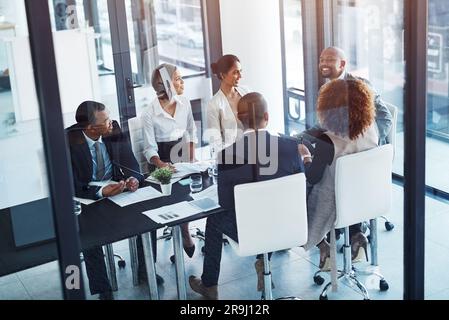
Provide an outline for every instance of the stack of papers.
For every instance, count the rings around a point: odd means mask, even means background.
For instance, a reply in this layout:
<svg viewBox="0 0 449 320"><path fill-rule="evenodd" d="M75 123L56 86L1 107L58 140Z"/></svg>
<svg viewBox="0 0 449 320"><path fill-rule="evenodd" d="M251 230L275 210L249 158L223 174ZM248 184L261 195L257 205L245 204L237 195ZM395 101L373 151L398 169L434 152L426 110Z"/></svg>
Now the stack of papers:
<svg viewBox="0 0 449 320"><path fill-rule="evenodd" d="M108 198L113 202L121 207L125 207L133 204L161 197L164 195L152 187L147 187L145 188L141 188L134 192L125 192L115 196Z"/></svg>

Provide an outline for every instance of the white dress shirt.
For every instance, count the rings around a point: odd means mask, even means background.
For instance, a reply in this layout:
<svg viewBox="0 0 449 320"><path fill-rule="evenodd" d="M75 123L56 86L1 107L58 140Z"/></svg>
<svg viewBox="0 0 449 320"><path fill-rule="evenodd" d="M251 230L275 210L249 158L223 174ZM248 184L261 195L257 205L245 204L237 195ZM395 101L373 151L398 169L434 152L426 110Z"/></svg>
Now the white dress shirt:
<svg viewBox="0 0 449 320"><path fill-rule="evenodd" d="M221 150L232 144L236 141L238 132L238 122L230 104L226 96L221 89L212 98L208 105L207 112L208 133L207 134L209 142L216 152ZM235 87L241 97L249 93L249 89L242 87Z"/></svg>
<svg viewBox="0 0 449 320"><path fill-rule="evenodd" d="M182 96L176 96L176 109L173 117L164 110L161 105L158 98L155 99L142 115L142 119L144 138L144 155L149 163L150 159L155 156L159 156L157 143L162 142L167 142L176 141L183 138L186 143L197 143L196 125L195 124L192 112L192 108L189 100Z"/></svg>

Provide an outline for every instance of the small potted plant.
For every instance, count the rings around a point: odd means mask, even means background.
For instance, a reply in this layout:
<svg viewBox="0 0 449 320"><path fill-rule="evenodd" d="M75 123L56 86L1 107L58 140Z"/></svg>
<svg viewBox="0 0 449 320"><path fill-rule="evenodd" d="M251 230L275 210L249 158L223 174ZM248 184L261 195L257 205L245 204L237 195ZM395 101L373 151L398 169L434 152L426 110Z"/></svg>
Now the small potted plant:
<svg viewBox="0 0 449 320"><path fill-rule="evenodd" d="M172 184L171 185L172 170L164 167L165 168L160 168L155 170L151 175L154 178L159 181L161 186L161 190L164 195L169 195L171 194Z"/></svg>

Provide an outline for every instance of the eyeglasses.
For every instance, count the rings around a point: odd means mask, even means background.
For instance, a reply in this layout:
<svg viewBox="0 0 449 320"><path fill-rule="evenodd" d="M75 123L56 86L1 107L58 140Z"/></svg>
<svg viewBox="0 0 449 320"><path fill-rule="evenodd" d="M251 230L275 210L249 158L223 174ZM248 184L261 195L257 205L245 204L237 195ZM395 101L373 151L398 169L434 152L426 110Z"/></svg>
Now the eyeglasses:
<svg viewBox="0 0 449 320"><path fill-rule="evenodd" d="M334 63L338 60L335 58L320 58L319 62L322 63Z"/></svg>
<svg viewBox="0 0 449 320"><path fill-rule="evenodd" d="M97 127L108 125L113 122L112 121L110 118L108 118L106 119L102 122L95 124L96 128Z"/></svg>

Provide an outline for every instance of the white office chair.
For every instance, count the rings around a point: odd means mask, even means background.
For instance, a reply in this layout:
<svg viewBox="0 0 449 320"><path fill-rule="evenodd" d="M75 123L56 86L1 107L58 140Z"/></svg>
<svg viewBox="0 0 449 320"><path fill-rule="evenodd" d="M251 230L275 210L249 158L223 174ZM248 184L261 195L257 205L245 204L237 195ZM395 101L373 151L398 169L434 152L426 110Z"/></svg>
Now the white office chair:
<svg viewBox="0 0 449 320"><path fill-rule="evenodd" d="M149 172L148 163L144 155L144 144L143 127L142 122L140 117L136 117L128 120L128 125L132 150L135 157L139 165L140 171L143 175ZM133 283L136 287L139 284L137 267L138 268L137 241L137 237L129 238L129 247L130 251L131 263L133 278Z"/></svg>
<svg viewBox="0 0 449 320"><path fill-rule="evenodd" d="M142 122L140 117L136 117L128 120L128 124L132 150L139 164L141 174L145 174L149 172L148 163L144 154L144 138L143 127Z"/></svg>
<svg viewBox="0 0 449 320"><path fill-rule="evenodd" d="M271 272L267 253L304 245L307 241L306 181L304 173L302 173L271 180L246 184L237 185L234 190L237 230L239 242L237 243L228 237L230 244L239 256L253 256L263 253L264 259L264 286L263 297L268 300L273 300L271 284Z"/></svg>
<svg viewBox="0 0 449 320"><path fill-rule="evenodd" d="M335 181L336 219L334 229L344 228L345 241L344 246L344 271L332 270L338 274L338 279L345 279L357 286L364 296L365 301L370 298L364 285L359 281L351 260L351 248L349 236L349 226L365 221L370 220L371 250L371 264L378 270L377 251L377 227L376 218L390 211L391 203L392 167L393 149L392 145L388 144L367 151L348 155L337 159ZM368 273L380 277L379 288L382 292L388 290L388 284L380 273L377 271ZM327 292L331 285L332 281L325 286L320 296L320 300L327 300ZM324 281L320 275L320 270L314 276L315 283L321 285ZM335 242L335 237L330 240Z"/></svg>
<svg viewBox="0 0 449 320"><path fill-rule="evenodd" d="M397 126L398 118L398 108L392 104L386 103L386 105L390 112L392 116L392 126L390 132L387 136L386 141L387 139L387 143L391 144L393 147L393 160L395 155L396 137Z"/></svg>
<svg viewBox="0 0 449 320"><path fill-rule="evenodd" d="M386 141L387 139L387 143L391 144L393 148L393 157L392 161L393 161L395 156L396 136L398 117L398 108L392 104L386 103L386 105L390 112L392 116L392 124L390 132L387 136ZM379 217L386 221L385 222L384 224L387 231L392 231L395 227L393 223L385 216L384 216Z"/></svg>

